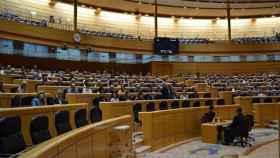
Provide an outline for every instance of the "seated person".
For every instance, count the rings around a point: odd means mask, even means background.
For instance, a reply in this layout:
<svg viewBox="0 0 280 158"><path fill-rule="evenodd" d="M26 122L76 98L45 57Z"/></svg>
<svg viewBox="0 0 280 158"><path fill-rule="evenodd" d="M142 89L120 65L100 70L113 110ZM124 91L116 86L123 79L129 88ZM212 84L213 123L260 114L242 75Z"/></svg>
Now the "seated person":
<svg viewBox="0 0 280 158"><path fill-rule="evenodd" d="M245 117L242 112L242 108L237 108L236 110L236 114L233 119L233 121L226 129L225 127L224 134L224 144L227 145L231 144L236 136L238 136L238 134L241 130L242 132L242 127L244 127L245 121Z"/></svg>
<svg viewBox="0 0 280 158"><path fill-rule="evenodd" d="M17 93L27 93L27 85L26 81L23 81L17 89Z"/></svg>
<svg viewBox="0 0 280 158"><path fill-rule="evenodd" d="M113 102L118 102L119 100L119 94L118 96L117 92L113 92L111 96L111 97L110 101Z"/></svg>
<svg viewBox="0 0 280 158"><path fill-rule="evenodd" d="M0 82L0 93L5 93L4 88L4 84L1 80Z"/></svg>
<svg viewBox="0 0 280 158"><path fill-rule="evenodd" d="M215 117L216 113L214 111L214 106L209 106L209 108L208 112L203 115L201 119L201 123L205 123L212 122Z"/></svg>
<svg viewBox="0 0 280 158"><path fill-rule="evenodd" d="M87 80L83 80L83 84L82 93L92 93L92 90L89 86L89 84Z"/></svg>
<svg viewBox="0 0 280 158"><path fill-rule="evenodd" d="M54 100L54 104L67 104L68 103L65 99L65 95L61 89L60 88L57 92L56 96Z"/></svg>
<svg viewBox="0 0 280 158"><path fill-rule="evenodd" d="M46 96L44 92L40 92L32 99L31 104L33 106L39 106L46 105L47 104L47 100Z"/></svg>
<svg viewBox="0 0 280 158"><path fill-rule="evenodd" d="M119 100L121 101L125 101L130 100L130 97L128 92L126 90L125 94L120 96Z"/></svg>
<svg viewBox="0 0 280 158"><path fill-rule="evenodd" d="M145 100L144 95L142 91L140 91L135 98L135 100Z"/></svg>
<svg viewBox="0 0 280 158"><path fill-rule="evenodd" d="M79 88L80 87L76 87L76 83L73 81L71 81L71 86L65 90L65 93L80 93L81 92Z"/></svg>

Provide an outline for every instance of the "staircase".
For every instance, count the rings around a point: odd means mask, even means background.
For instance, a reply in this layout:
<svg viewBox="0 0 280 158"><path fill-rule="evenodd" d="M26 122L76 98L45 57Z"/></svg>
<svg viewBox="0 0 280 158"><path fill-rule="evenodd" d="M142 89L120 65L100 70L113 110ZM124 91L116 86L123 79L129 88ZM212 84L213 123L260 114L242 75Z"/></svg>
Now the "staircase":
<svg viewBox="0 0 280 158"><path fill-rule="evenodd" d="M134 133L133 134L133 149L135 153L136 157L137 158L144 158L146 154L151 152L151 146L144 145L144 136L142 132L136 132Z"/></svg>

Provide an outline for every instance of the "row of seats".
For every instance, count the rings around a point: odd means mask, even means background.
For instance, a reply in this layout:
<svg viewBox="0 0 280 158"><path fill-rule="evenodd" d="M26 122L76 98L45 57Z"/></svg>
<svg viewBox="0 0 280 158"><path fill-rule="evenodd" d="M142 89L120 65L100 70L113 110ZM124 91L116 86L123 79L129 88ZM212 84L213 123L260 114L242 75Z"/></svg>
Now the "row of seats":
<svg viewBox="0 0 280 158"><path fill-rule="evenodd" d="M25 142L24 137L21 130L22 122L21 118L18 116L14 116L12 117L5 117L0 119L0 157L8 157L11 155L16 154L24 150L28 147ZM49 120L48 116L41 116L34 116L30 124L30 134L32 141L33 145L39 144L52 138L49 127ZM69 111L60 111L55 114L55 126L57 135L61 135L73 129L70 124L70 116ZM87 118L87 109L80 109L75 112L75 124L76 128L80 128L90 123ZM102 120L102 113L98 108L93 108L90 112L90 118L92 123L94 123Z"/></svg>
<svg viewBox="0 0 280 158"><path fill-rule="evenodd" d="M187 108L191 107L191 101L189 100L185 100L181 103L181 107L179 101L173 101L170 105L171 109L183 108ZM135 122L139 122L139 112L143 112L142 108L142 104L140 103L136 103L133 107L134 120ZM154 102L150 102L146 104L146 111L149 112L156 111L155 104ZM159 110L168 110L169 108L167 101L161 101L159 105ZM192 107L200 107L200 101L194 99ZM213 100L206 100L205 103L206 106L213 106ZM217 105L224 105L225 103L224 99L221 99L217 100Z"/></svg>
<svg viewBox="0 0 280 158"><path fill-rule="evenodd" d="M47 22L44 20L38 21L30 19L24 18L21 17L13 13L5 12L0 12L0 18L2 18L6 19L10 21L14 21L20 23L22 23L35 26L43 27L47 27Z"/></svg>
<svg viewBox="0 0 280 158"><path fill-rule="evenodd" d="M237 38L233 39L233 42L240 44L261 44L274 43L278 43L280 40L280 39L276 34L275 36L265 37L247 37Z"/></svg>

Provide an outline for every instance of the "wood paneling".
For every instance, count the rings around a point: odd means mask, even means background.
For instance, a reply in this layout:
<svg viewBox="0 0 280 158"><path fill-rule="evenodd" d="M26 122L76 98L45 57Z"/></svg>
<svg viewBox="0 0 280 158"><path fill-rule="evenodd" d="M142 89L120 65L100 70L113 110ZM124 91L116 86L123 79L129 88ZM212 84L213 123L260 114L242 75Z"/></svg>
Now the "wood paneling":
<svg viewBox="0 0 280 158"><path fill-rule="evenodd" d="M33 26L12 22L10 21L0 20L0 38L32 42L40 44L59 46L63 46L63 43L68 43L69 46L75 47L78 45L73 42L73 32L57 30L56 29L35 27ZM280 48L280 44L237 44L225 42L219 42L212 44L198 44L180 45L180 54L189 55L209 54L209 55L250 54L270 54L274 52L279 52ZM82 36L82 39L79 45L82 48L86 48L89 46L99 51L120 52L125 52L141 54L153 54L153 41L151 40L139 41L141 40L124 40L109 38L104 38L92 36Z"/></svg>
<svg viewBox="0 0 280 158"><path fill-rule="evenodd" d="M82 61L71 61L51 59L36 58L24 57L20 56L6 55L0 54L0 64L7 65L12 65L16 67L27 66L25 67L30 67L33 65L37 65L39 69L48 70L53 70L58 69L69 70L88 70L93 72L107 70L107 72L120 72L133 73L133 74L141 72L148 72L148 66L144 64L128 64L106 63L90 62Z"/></svg>
<svg viewBox="0 0 280 158"><path fill-rule="evenodd" d="M153 62L151 63L150 64L150 71L153 73L162 73L172 75L172 74L183 73L208 73L206 74L213 73L221 73L225 74L242 73L246 73L267 72L278 72L280 68L280 63L278 62L234 62L228 63L224 62L216 63L181 63Z"/></svg>
<svg viewBox="0 0 280 158"><path fill-rule="evenodd" d="M255 119L256 123L258 123L261 127L265 127L269 122L274 120L278 120L279 116L279 103L254 103L253 105L255 112Z"/></svg>

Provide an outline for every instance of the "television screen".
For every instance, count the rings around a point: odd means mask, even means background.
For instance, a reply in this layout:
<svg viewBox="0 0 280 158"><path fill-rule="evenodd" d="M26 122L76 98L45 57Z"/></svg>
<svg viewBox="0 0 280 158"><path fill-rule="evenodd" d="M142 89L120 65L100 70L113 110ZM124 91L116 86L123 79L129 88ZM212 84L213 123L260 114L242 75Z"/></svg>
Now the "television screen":
<svg viewBox="0 0 280 158"><path fill-rule="evenodd" d="M179 52L179 42L178 40L165 37L159 37L154 39L154 50L156 54L167 55L171 55L180 53Z"/></svg>

